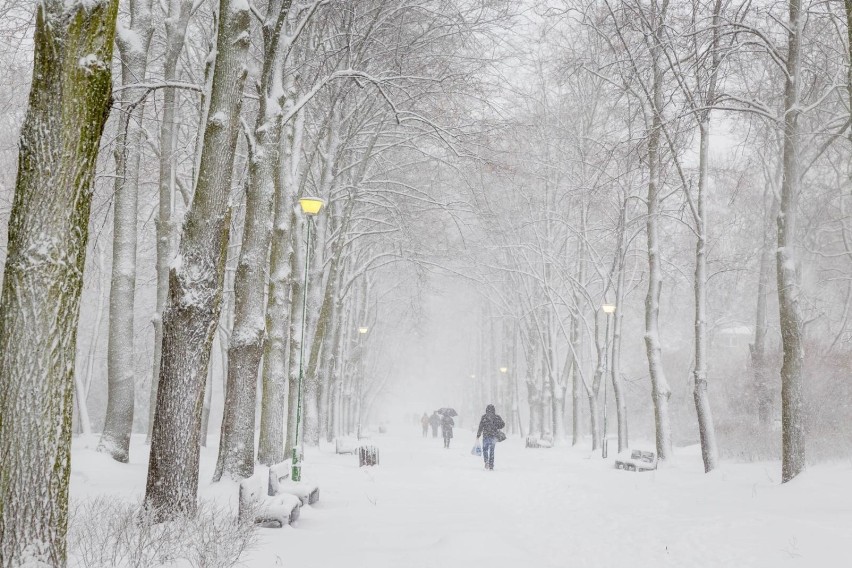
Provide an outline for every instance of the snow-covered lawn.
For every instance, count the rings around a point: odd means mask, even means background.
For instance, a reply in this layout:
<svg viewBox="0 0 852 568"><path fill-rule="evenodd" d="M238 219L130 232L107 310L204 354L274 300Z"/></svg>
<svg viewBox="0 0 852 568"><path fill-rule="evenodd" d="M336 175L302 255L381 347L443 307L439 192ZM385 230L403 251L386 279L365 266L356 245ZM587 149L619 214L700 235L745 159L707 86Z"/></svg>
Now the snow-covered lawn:
<svg viewBox="0 0 852 568"><path fill-rule="evenodd" d="M458 430L451 449L443 450L441 439L424 439L412 430L372 438L381 449L381 466L358 469L355 455L334 455L332 447L307 452L302 478L320 483L321 502L304 509L295 527L261 530L259 545L245 557L245 566L353 567L390 568L487 566L491 568L512 567L773 567L832 567L848 565L852 532L852 462L814 466L797 480L782 486L778 463L745 464L725 463L719 471L705 476L697 449L682 449L674 462L654 472L636 473L612 469L612 454L606 462L584 450L564 448L525 450L521 440L511 439L497 446L495 471L484 471L481 460L469 454L474 434ZM131 465L117 464L88 448L83 440L75 441L71 490L74 501L105 494L140 500L144 491L147 457L141 439L133 441ZM236 483L209 484L216 455L214 447L202 449L201 497L236 503Z"/></svg>

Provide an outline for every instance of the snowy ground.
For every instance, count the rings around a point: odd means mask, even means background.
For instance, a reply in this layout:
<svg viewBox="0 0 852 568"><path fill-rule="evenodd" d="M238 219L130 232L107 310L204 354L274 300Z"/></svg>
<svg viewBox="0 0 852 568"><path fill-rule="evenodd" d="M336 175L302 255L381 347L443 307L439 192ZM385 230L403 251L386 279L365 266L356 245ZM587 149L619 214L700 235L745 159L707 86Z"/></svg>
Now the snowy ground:
<svg viewBox="0 0 852 568"><path fill-rule="evenodd" d="M717 472L704 476L697 448L680 451L677 461L655 472L635 473L612 469L612 459L604 461L583 451L566 448L527 450L519 440L509 440L497 446L495 471L484 471L481 460L469 454L474 435L458 430L451 449L443 450L441 439L423 439L414 431L375 437L372 441L381 448L381 466L359 469L354 455L335 455L330 448L307 452L302 478L320 483L321 501L304 509L295 527L261 530L260 544L245 558L245 566L351 567L396 568L487 566L493 568L524 566L539 567L773 567L831 567L848 565L852 518L852 462L815 466L791 484L779 485L779 464L726 464ZM73 455L72 500L107 494L140 500L144 490L147 457L141 440L134 440L131 465L119 465L85 447L95 443L77 440ZM202 450L202 497L236 501L236 484L210 484L216 448Z"/></svg>

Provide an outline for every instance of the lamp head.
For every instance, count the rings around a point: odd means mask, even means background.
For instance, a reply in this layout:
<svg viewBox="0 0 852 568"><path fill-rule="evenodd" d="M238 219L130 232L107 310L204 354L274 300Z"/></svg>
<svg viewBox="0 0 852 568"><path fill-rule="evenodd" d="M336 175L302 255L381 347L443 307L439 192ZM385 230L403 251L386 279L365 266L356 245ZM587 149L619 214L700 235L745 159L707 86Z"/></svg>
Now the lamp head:
<svg viewBox="0 0 852 568"><path fill-rule="evenodd" d="M358 328L359 333L362 334L366 334L369 330L370 329L366 326L362 326Z"/></svg>
<svg viewBox="0 0 852 568"><path fill-rule="evenodd" d="M314 216L318 214L324 205L325 203L323 199L312 197L304 197L298 200L304 215Z"/></svg>
<svg viewBox="0 0 852 568"><path fill-rule="evenodd" d="M504 367L500 367L499 369L501 373L507 373L508 369L507 367L503 366Z"/></svg>
<svg viewBox="0 0 852 568"><path fill-rule="evenodd" d="M602 304L602 309L605 313L610 314L615 312L616 308L616 306L611 304L604 304L603 306Z"/></svg>

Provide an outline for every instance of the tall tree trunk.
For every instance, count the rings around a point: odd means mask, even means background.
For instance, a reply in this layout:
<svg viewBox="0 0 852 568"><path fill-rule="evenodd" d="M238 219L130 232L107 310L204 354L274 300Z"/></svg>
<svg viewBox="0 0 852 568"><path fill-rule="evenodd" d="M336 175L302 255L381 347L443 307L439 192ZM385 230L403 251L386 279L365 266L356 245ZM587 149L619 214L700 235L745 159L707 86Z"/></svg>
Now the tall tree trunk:
<svg viewBox="0 0 852 568"><path fill-rule="evenodd" d="M629 448L626 394L623 387L620 364L623 321L622 307L624 300L626 247L624 229L626 219L626 203L622 212L622 233L620 237L618 268L616 283L616 310L613 316L613 329L610 359L611 378L616 406L618 437L618 453L624 451Z"/></svg>
<svg viewBox="0 0 852 568"><path fill-rule="evenodd" d="M302 237L305 233L299 225L296 218L295 211L291 219L292 234L291 241L290 269L289 332L289 341L287 346L288 378L286 435L284 447L285 456L290 456L293 448L298 445L296 438L296 424L298 416L299 380L299 357L301 346L302 336L304 291L302 258L306 251L299 249L304 247Z"/></svg>
<svg viewBox="0 0 852 568"><path fill-rule="evenodd" d="M708 156L709 152L709 117L699 125L700 140L698 194L696 200L697 215L696 222L696 259L694 279L695 311L694 324L695 328L694 389L693 393L698 423L705 472L711 472L717 466L718 452L715 431L707 389L707 315L706 311L707 295L706 251L707 245L707 212L706 203Z"/></svg>
<svg viewBox="0 0 852 568"><path fill-rule="evenodd" d="M176 89L166 87L163 91L163 107L159 138L159 203L155 222L157 243L156 247L157 255L156 269L157 279L157 294L156 313L153 318L154 336L154 349L147 435L149 442L152 433L156 403L162 352L162 317L167 302L169 286L169 267L173 256L176 228L173 219L173 207L175 183L175 166L174 149L175 143ZM177 77L177 64L185 42L186 32L194 0L169 0L167 16L165 20L166 34L166 47L164 57L163 79L165 83L173 82Z"/></svg>
<svg viewBox="0 0 852 568"><path fill-rule="evenodd" d="M0 298L0 455L4 456L0 473L0 564L5 568L28 566L65 567L72 410L76 339L93 181L98 151L111 100L111 65L118 1L110 0L69 3L63 0L43 0L36 5L33 73L27 114L20 135L18 170L8 232L7 254Z"/></svg>
<svg viewBox="0 0 852 568"><path fill-rule="evenodd" d="M235 296L234 326L228 350L227 387L218 458L214 478L216 482L224 475L236 480L251 476L254 470L254 437L258 374L265 341L266 288L274 212L274 200L279 182L282 108L285 93L282 77L284 62L281 35L290 5L290 0L270 0L262 27L264 50L260 87L260 104L254 134L250 143L249 177L242 245L234 284Z"/></svg>
<svg viewBox="0 0 852 568"><path fill-rule="evenodd" d="M291 320L294 314L290 307L296 304L299 291L298 278L294 278L293 268L298 264L296 218L293 209L294 197L291 193L294 187L293 170L289 167L295 152L299 151L296 145L296 125L289 123L284 126L286 132L282 141L283 162L289 166L283 169L282 181L276 188L274 221L270 257L270 271L266 313L266 341L263 361L260 432L257 458L260 463L271 465L283 461L292 447L288 442L289 435L285 437L285 421L289 416L289 402L296 393L288 384L291 343L293 339ZM286 432L294 432L288 423Z"/></svg>
<svg viewBox="0 0 852 568"><path fill-rule="evenodd" d="M108 372L108 398L104 428L97 450L109 454L117 461L125 463L129 460L129 447L133 424L135 391L134 316L136 269L138 199L140 170L145 131L143 124L145 89L126 88L134 84L145 83L148 52L153 32L151 5L153 0L130 0L130 26L126 30L119 25L117 40L121 60L123 96L120 106L122 115L115 150L116 171L114 201L113 256L109 307Z"/></svg>
<svg viewBox="0 0 852 568"><path fill-rule="evenodd" d="M663 368L659 327L659 305L662 282L662 270L660 256L659 224L660 212L660 186L662 113L663 103L663 78L661 66L661 41L663 18L661 14L655 13L653 17L653 32L655 39L652 47L653 89L651 105L652 119L648 143L648 180L647 217L646 223L649 275L648 288L645 303L645 343L652 388L652 400L654 405L656 446L658 457L662 460L670 459L672 452L671 424L669 410L670 388L667 382ZM660 9L654 4L655 10Z"/></svg>
<svg viewBox="0 0 852 568"><path fill-rule="evenodd" d="M221 0L216 54L210 101L210 113L205 131L198 178L192 204L187 215L177 261L170 274L169 300L164 314L163 329L163 349L156 415L152 438L145 503L159 519L167 519L181 513L194 513L197 505L199 442L201 415L210 349L219 318L230 215L228 204L246 69L249 40L250 11L248 5L240 0Z"/></svg>
<svg viewBox="0 0 852 568"><path fill-rule="evenodd" d="M772 406L773 400L766 352L768 336L767 304L769 292L769 284L773 267L774 255L776 251L775 238L771 233L769 223L775 223L778 213L778 202L774 195L774 186L767 184L767 197L771 204L767 217L759 268L755 322L755 332L754 341L750 348L750 352L755 392L757 400L758 424L768 431L772 420Z"/></svg>
<svg viewBox="0 0 852 568"><path fill-rule="evenodd" d="M782 423L782 482L788 482L806 469L805 431L805 405L803 388L804 330L799 298L801 289L796 250L796 221L800 180L798 159L800 135L798 121L801 110L799 102L800 48L802 27L801 0L789 0L788 49L786 64L783 161L780 208L777 219L778 242L776 266L778 283L778 295L783 354L781 373Z"/></svg>

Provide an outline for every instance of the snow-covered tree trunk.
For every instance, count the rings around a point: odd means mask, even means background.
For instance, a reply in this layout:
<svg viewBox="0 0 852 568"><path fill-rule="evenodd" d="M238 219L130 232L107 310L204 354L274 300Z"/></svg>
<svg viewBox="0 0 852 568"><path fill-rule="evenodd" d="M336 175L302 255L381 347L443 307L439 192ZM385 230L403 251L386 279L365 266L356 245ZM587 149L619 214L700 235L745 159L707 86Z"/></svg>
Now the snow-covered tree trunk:
<svg viewBox="0 0 852 568"><path fill-rule="evenodd" d="M176 88L163 88L163 103L159 134L159 180L158 184L159 202L155 221L157 244L157 260L156 264L157 284L157 296L156 313L153 318L154 336L154 350L151 389L149 403L148 438L149 442L153 426L162 352L162 317L167 302L169 285L169 268L173 255L176 229L173 217L173 205L175 186L175 168L174 149L175 144ZM185 43L187 28L194 0L169 0L167 16L165 20L166 34L166 44L164 56L163 81L169 83L177 79L177 64Z"/></svg>
<svg viewBox="0 0 852 568"><path fill-rule="evenodd" d="M170 273L169 297L163 320L163 351L154 427L152 436L145 504L160 519L167 519L181 513L195 513L197 501L200 422L211 343L218 323L230 218L229 203L234 155L236 147L249 42L250 7L245 0L220 0L216 56L210 99L210 108L199 165L198 176L192 204L187 214L177 259Z"/></svg>
<svg viewBox="0 0 852 568"><path fill-rule="evenodd" d="M751 366L754 378L754 387L757 400L757 415L758 423L765 428L769 428L772 418L772 405L773 399L766 353L768 336L768 296L770 292L770 281L773 270L773 263L776 252L775 239L768 224L776 222L778 201L775 196L774 187L768 186L766 191L772 204L768 212L760 260L758 277L754 343L750 347Z"/></svg>
<svg viewBox="0 0 852 568"><path fill-rule="evenodd" d="M582 335L582 322L580 308L582 301L579 286L575 286L573 290L573 297L574 311L572 315L572 326L570 339L572 355L572 445L578 445L581 440L582 401L584 388L581 369L582 363L581 359L583 346ZM577 246L577 283L583 283L586 279L586 219L587 213L586 205L582 204L580 208L580 233Z"/></svg>
<svg viewBox="0 0 852 568"><path fill-rule="evenodd" d="M265 339L266 291L275 197L279 183L282 109L285 93L282 76L284 64L283 44L281 36L290 6L290 0L270 0L262 27L263 41L263 65L260 81L260 106L249 148L249 177L242 245L234 283L235 297L234 325L228 350L227 387L218 458L213 481L218 481L224 475L236 480L251 476L254 470L254 439L257 380Z"/></svg>
<svg viewBox="0 0 852 568"><path fill-rule="evenodd" d="M709 116L699 126L700 143L698 192L695 205L697 210L696 223L696 259L694 279L695 313L694 324L695 328L694 382L693 394L697 417L705 472L712 471L717 466L718 452L715 431L707 388L707 231L707 216L706 198L708 178L709 138Z"/></svg>
<svg viewBox="0 0 852 568"><path fill-rule="evenodd" d="M284 181L276 190L274 223L270 257L269 287L266 311L266 340L263 362L260 430L257 460L267 466L284 460L287 450L285 438L285 420L288 415L288 397L293 394L288 386L291 333L291 306L294 302L292 270L294 264L296 229L293 197L289 193L292 176L285 176ZM292 155L293 129L288 128L284 143L285 161Z"/></svg>
<svg viewBox="0 0 852 568"><path fill-rule="evenodd" d="M626 218L626 204L624 204L621 221L621 234L619 238L618 263L618 273L616 279L616 310L613 316L613 330L610 357L610 368L616 408L618 439L618 453L629 448L628 437L627 398L621 376L621 347L623 324L623 308L625 288L625 264L626 248L624 231Z"/></svg>
<svg viewBox="0 0 852 568"><path fill-rule="evenodd" d="M295 439L298 406L299 360L302 337L303 303L304 286L303 281L304 268L302 260L305 253L304 248L303 231L298 222L294 211L291 221L292 232L290 242L291 252L290 256L289 281L290 296L288 313L289 319L289 339L286 349L287 365L287 406L286 437L284 447L285 456L291 455L292 448L299 444Z"/></svg>
<svg viewBox="0 0 852 568"><path fill-rule="evenodd" d="M648 287L645 303L645 343L652 389L652 400L654 406L656 447L658 456L662 461L671 458L672 449L671 426L669 407L671 392L665 376L662 359L659 325L660 296L662 284L662 271L660 255L659 222L661 213L660 206L660 184L663 90L663 75L661 67L661 46L662 22L659 14L655 13L653 22L652 69L653 76L651 108L652 122L648 136L647 158L648 168L648 189L646 226L648 265ZM660 9L654 4L655 11Z"/></svg>
<svg viewBox="0 0 852 568"><path fill-rule="evenodd" d="M97 450L109 454L117 461L126 463L129 459L129 444L133 426L135 391L134 320L136 271L138 198L141 160L145 135L143 123L146 90L129 86L145 82L149 47L153 33L152 0L130 0L130 25L126 29L119 22L116 41L120 54L122 77L119 130L115 147L116 174L114 188L112 269L109 308L109 333L107 357L108 383L108 398L104 428Z"/></svg>
<svg viewBox="0 0 852 568"><path fill-rule="evenodd" d="M111 100L111 64L118 0L71 2L67 0L42 0L36 5L33 75L27 112L20 136L18 170L8 232L7 253L0 302L0 456L0 564L5 568L38 566L65 567L72 410L76 340L93 182L98 151Z"/></svg>
<svg viewBox="0 0 852 568"><path fill-rule="evenodd" d="M800 303L801 286L796 251L796 219L800 187L800 171L798 162L800 130L798 122L801 113L799 95L801 34L803 28L801 0L789 0L788 43L785 87L784 120L783 169L780 204L777 220L778 243L776 267L777 271L779 312L783 351L783 359L781 371L782 425L782 482L790 481L806 469L805 429L805 405L803 387L803 366L804 354L803 337L804 329Z"/></svg>

